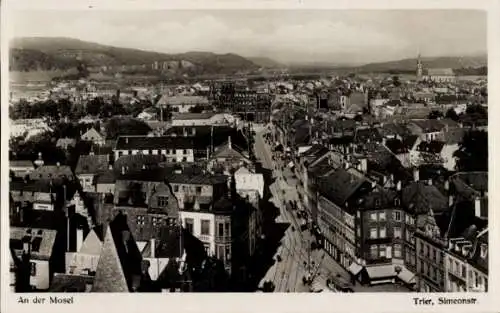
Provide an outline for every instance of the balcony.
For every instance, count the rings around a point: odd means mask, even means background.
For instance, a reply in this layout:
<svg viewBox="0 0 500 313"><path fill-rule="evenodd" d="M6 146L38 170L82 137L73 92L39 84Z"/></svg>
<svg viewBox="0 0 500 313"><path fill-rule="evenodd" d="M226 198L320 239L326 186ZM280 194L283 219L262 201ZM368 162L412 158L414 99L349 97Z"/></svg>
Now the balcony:
<svg viewBox="0 0 500 313"><path fill-rule="evenodd" d="M199 239L204 242L210 242L212 240L211 236L207 235L199 235Z"/></svg>
<svg viewBox="0 0 500 313"><path fill-rule="evenodd" d="M231 236L215 236L215 241L219 243L224 243L231 242L232 238Z"/></svg>

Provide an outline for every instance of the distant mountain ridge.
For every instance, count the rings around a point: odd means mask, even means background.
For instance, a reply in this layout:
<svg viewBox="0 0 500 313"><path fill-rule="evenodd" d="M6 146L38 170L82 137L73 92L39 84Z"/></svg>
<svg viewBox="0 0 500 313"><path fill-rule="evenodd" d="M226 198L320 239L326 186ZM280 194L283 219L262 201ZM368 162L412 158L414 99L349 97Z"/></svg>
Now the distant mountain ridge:
<svg viewBox="0 0 500 313"><path fill-rule="evenodd" d="M209 52L190 52L179 54L170 54L126 48L120 48L68 38L58 37L31 37L13 39L10 44L10 69L14 71L54 70L75 68L83 64L87 67L133 67L144 66L149 69L155 65L162 70L164 65L169 70L174 70L178 72L189 72L206 74L219 73L229 74L241 71L255 71L260 67L248 59L235 54L217 54ZM179 66L172 67L177 62Z"/></svg>
<svg viewBox="0 0 500 313"><path fill-rule="evenodd" d="M453 56L433 57L426 57L420 58L424 69L435 68L446 68L457 69L476 68L487 67L487 55L478 55L476 56L469 56L457 57ZM345 67L346 69L350 68L358 72L366 73L373 72L396 71L416 71L417 63L417 58L411 58L409 59L404 59L395 61L385 62L371 63L359 66L351 67Z"/></svg>

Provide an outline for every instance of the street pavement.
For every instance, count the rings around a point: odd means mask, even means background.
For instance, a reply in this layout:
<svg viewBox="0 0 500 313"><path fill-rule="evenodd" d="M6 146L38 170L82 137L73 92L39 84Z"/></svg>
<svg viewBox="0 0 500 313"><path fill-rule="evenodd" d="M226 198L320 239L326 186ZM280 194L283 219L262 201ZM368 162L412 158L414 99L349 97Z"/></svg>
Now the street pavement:
<svg viewBox="0 0 500 313"><path fill-rule="evenodd" d="M298 209L302 209L298 194L302 189L297 187L298 181L284 162L279 160L273 161L271 147L265 142L263 135L266 131L265 127L254 128L256 133L255 144L255 156L261 162L263 167L272 170L274 182L270 186L272 196L270 200L279 208L280 214L276 219L276 223L287 223L291 225L286 230L274 259L278 255L282 257L282 262L275 262L261 281L260 285L269 280L275 283L275 292L309 292L309 287L303 285L302 278L309 272L315 274L315 281L326 288L326 280L334 276L340 276L346 280L350 281L350 273L322 249L310 251L310 243L316 240L309 230L300 231L299 221L294 213L287 209L285 203L296 200L299 205ZM407 288L397 285L363 286L356 284L353 288L355 292L372 292L376 291L393 292L407 292ZM309 266L303 264L307 264L310 260Z"/></svg>

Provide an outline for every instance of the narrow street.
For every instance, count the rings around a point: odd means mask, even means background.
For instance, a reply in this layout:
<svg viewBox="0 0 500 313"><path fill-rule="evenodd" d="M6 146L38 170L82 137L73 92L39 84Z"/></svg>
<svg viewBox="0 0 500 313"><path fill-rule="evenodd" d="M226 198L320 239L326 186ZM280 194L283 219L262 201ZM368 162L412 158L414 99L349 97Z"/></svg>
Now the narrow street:
<svg viewBox="0 0 500 313"><path fill-rule="evenodd" d="M300 226L296 216L291 211L287 209L285 203L291 200L299 202L296 187L288 184L283 178L283 173L279 168L275 168L275 162L273 162L271 150L262 137L264 130L257 130L255 141L255 155L265 169L272 170L274 182L269 186L273 197L269 200L279 209L280 213L276 220L276 224L283 224L288 225L286 229L277 252L274 258L276 261L278 254L281 258L281 262L276 262L268 271L262 280L260 285L269 280L275 284L275 292L309 292L309 287L303 285L302 278L308 273L308 263L311 267L312 272L315 272L317 267L321 264L323 252L318 250L310 251L310 246L314 239L311 233L307 230L301 231ZM319 268L318 275L321 275L323 271Z"/></svg>

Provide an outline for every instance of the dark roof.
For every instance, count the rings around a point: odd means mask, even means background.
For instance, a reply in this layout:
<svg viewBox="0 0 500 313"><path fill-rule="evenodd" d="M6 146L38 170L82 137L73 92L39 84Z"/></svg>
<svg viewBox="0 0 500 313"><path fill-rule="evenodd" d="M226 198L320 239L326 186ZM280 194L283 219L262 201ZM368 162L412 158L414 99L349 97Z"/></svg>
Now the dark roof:
<svg viewBox="0 0 500 313"><path fill-rule="evenodd" d="M355 175L348 170L343 168L339 168L330 174L319 178L318 187L320 194L337 205L344 206L345 202L357 191L366 180L365 178L361 176Z"/></svg>
<svg viewBox="0 0 500 313"><path fill-rule="evenodd" d="M378 188L359 198L361 199L360 208L366 209L383 208L394 207L395 203L395 199L399 198L398 193L393 190L382 188Z"/></svg>
<svg viewBox="0 0 500 313"><path fill-rule="evenodd" d="M116 174L121 173L123 168L128 172L132 172L142 170L144 166L149 169L153 169L159 167L159 163L163 162L165 158L161 155L149 155L138 154L134 155L128 155L119 157L114 163L113 167Z"/></svg>
<svg viewBox="0 0 500 313"><path fill-rule="evenodd" d="M187 113L173 113L172 115L172 119L175 120L186 120L205 119L209 119L216 115L217 114L212 112L202 113L189 113L185 112Z"/></svg>
<svg viewBox="0 0 500 313"><path fill-rule="evenodd" d="M428 141L423 141L417 146L417 150L421 152L431 153L436 154L440 154L445 144L444 142L440 141L434 141L426 142Z"/></svg>
<svg viewBox="0 0 500 313"><path fill-rule="evenodd" d="M82 155L79 159L76 166L75 170L75 174L94 174L105 171L109 169L108 160L108 155Z"/></svg>
<svg viewBox="0 0 500 313"><path fill-rule="evenodd" d="M419 181L417 182L413 182L403 188L402 195L402 204L411 214L427 214L431 208L435 212L442 212L448 210L448 198L439 191L436 186L427 184L426 182Z"/></svg>
<svg viewBox="0 0 500 313"><path fill-rule="evenodd" d="M440 140L450 145L453 144L457 144L461 142L463 138L465 133L465 129L461 128L456 128L445 132L440 136Z"/></svg>
<svg viewBox="0 0 500 313"><path fill-rule="evenodd" d="M192 138L178 137L158 137L136 136L120 136L117 141L115 148L117 150L147 150L154 149L152 150L163 149L195 149L195 143Z"/></svg>
<svg viewBox="0 0 500 313"><path fill-rule="evenodd" d="M14 180L9 183L10 188L10 191L36 192L50 193L51 192L50 181L46 180L27 181L21 180Z"/></svg>
<svg viewBox="0 0 500 313"><path fill-rule="evenodd" d="M488 191L488 172L461 172L452 176L451 179L455 186L457 192L464 195L477 195Z"/></svg>
<svg viewBox="0 0 500 313"><path fill-rule="evenodd" d="M35 228L15 227L10 227L10 247L17 253L22 251L23 247L23 242L26 240L31 242L31 256L38 259L48 260L52 255L56 238L57 230Z"/></svg>
<svg viewBox="0 0 500 313"><path fill-rule="evenodd" d="M72 171L70 167L66 165L44 165L37 168L29 174L30 179L37 180L42 179L61 178L65 177L69 179L73 177Z"/></svg>
<svg viewBox="0 0 500 313"><path fill-rule="evenodd" d="M158 182L165 181L176 184L210 185L221 184L227 182L227 176L207 173L196 167L187 167L182 168L174 166L165 167L151 168L143 170L131 171L124 173L126 174L117 173L116 180L135 181L154 181Z"/></svg>
<svg viewBox="0 0 500 313"><path fill-rule="evenodd" d="M409 130L407 129L405 125L394 123L383 124L379 129L379 131L382 136L394 136L398 135L402 137L407 135L409 134Z"/></svg>
<svg viewBox="0 0 500 313"><path fill-rule="evenodd" d="M361 129L357 129L356 131L355 138L355 142L363 143L368 142L380 142L382 141L382 137L379 132L377 128L365 128Z"/></svg>
<svg viewBox="0 0 500 313"><path fill-rule="evenodd" d="M116 179L115 180L115 175L113 170L107 170L97 174L96 179L95 177L96 184L111 184L115 183Z"/></svg>

